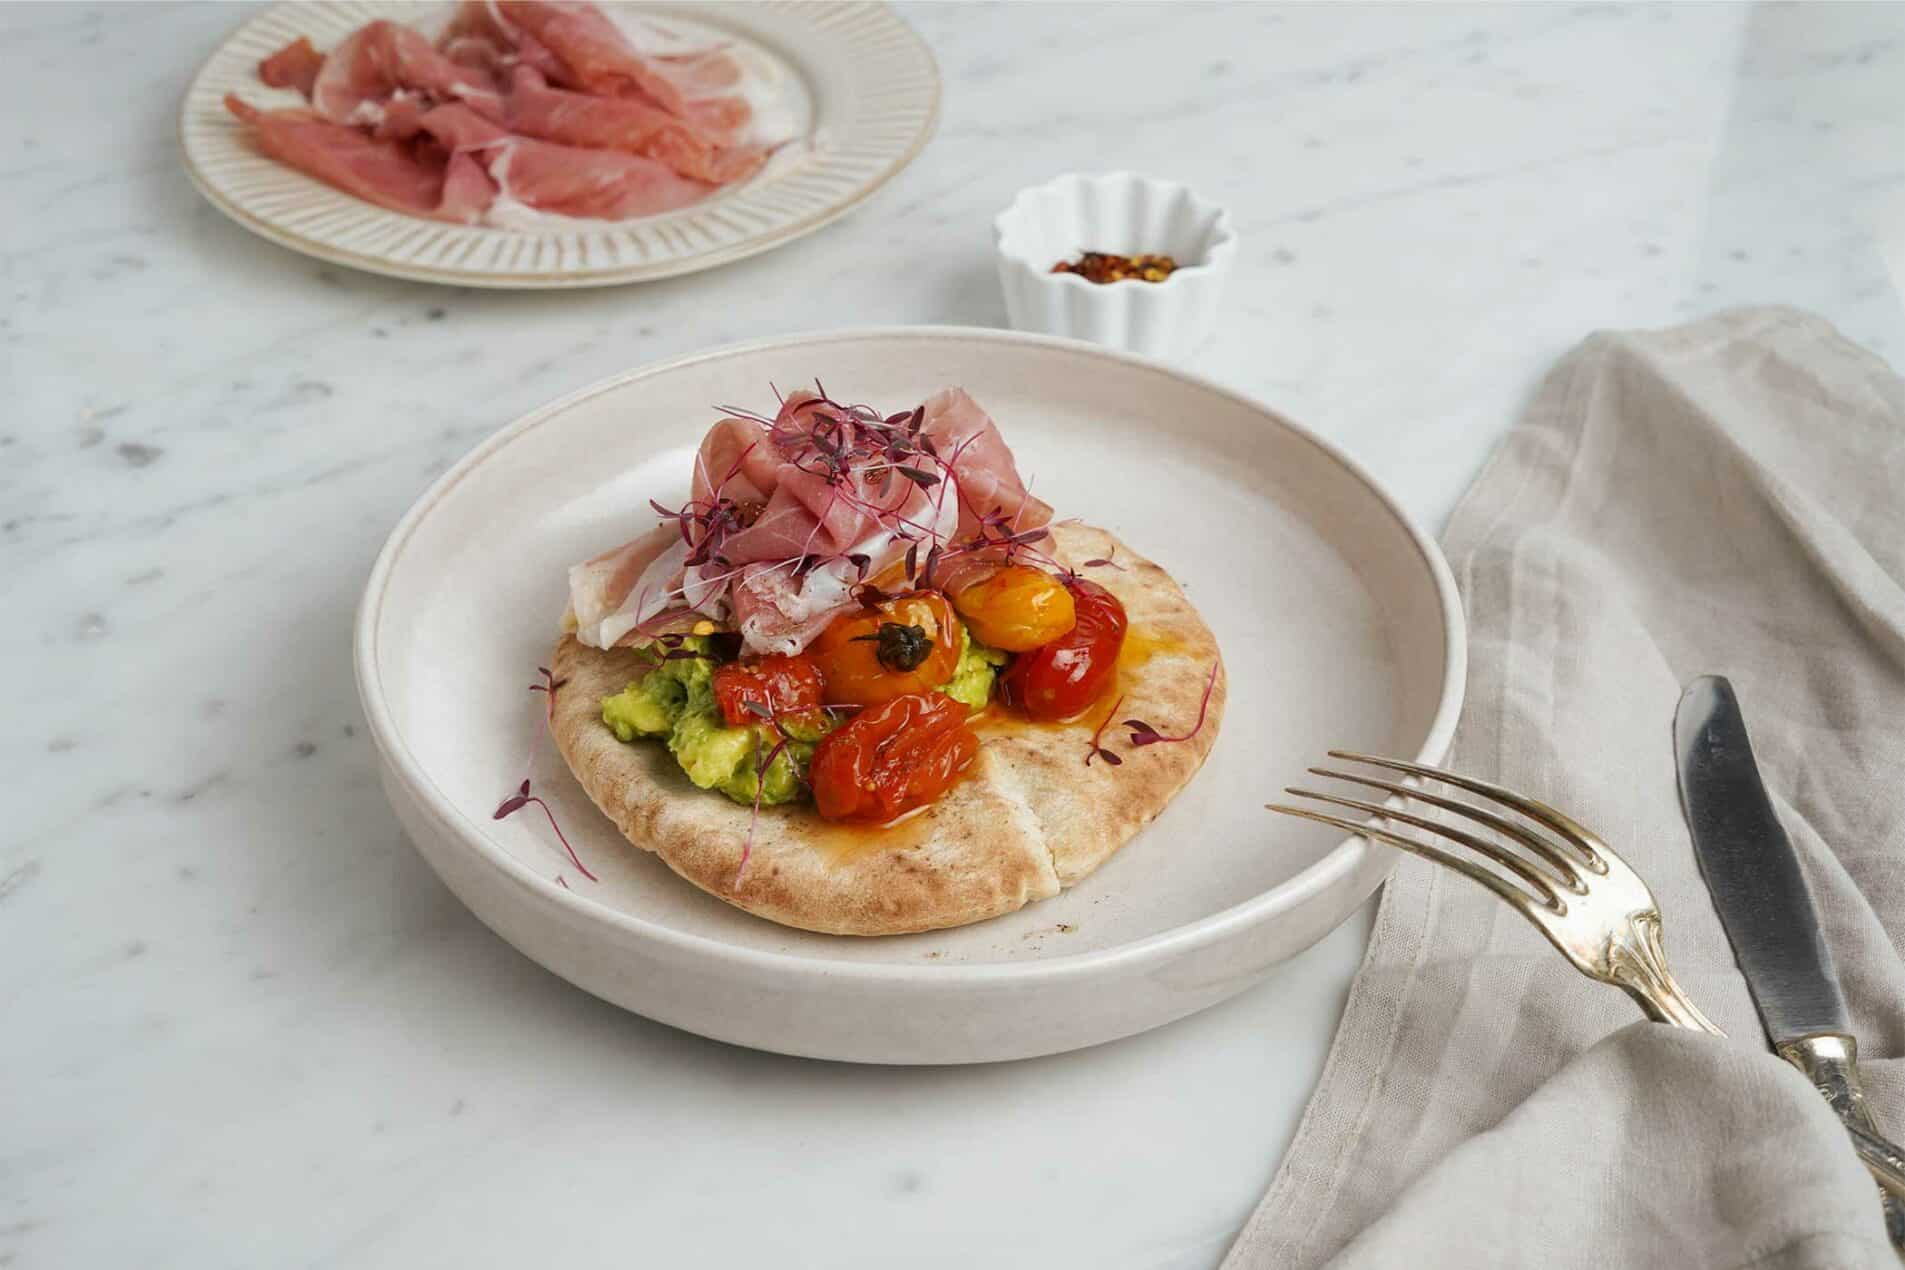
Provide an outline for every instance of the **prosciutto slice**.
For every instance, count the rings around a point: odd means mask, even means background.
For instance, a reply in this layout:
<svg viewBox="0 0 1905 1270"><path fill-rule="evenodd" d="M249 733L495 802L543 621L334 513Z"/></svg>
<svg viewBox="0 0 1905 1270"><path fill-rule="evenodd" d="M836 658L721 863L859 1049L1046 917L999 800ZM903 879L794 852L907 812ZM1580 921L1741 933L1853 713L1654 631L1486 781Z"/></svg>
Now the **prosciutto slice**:
<svg viewBox="0 0 1905 1270"><path fill-rule="evenodd" d="M476 219L496 193L480 168L431 160L396 140L381 138L323 119L308 109L262 112L230 94L224 100L229 111L248 126L260 149L274 158L360 198L400 212L437 219L467 221Z"/></svg>
<svg viewBox="0 0 1905 1270"><path fill-rule="evenodd" d="M515 136L465 105L439 106L422 117L420 127L453 154L476 155L502 195L534 209L572 216L616 219L652 214L680 207L704 197L711 187L682 177L656 161L611 151L589 150Z"/></svg>
<svg viewBox="0 0 1905 1270"><path fill-rule="evenodd" d="M513 71L504 112L509 127L518 134L581 147L621 151L653 159L687 177L720 185L749 177L765 162L766 152L759 147L727 148L716 147L697 127L643 100L631 97L598 97L551 87L543 75L529 65L518 65Z"/></svg>
<svg viewBox="0 0 1905 1270"><path fill-rule="evenodd" d="M948 388L924 402L924 434L931 439L938 453L950 461L959 504L958 536L964 537L979 531L981 518L992 513L1003 514L1014 531L1044 526L1052 519L1052 507L1030 494L1017 469L1016 461L995 423L962 388Z"/></svg>
<svg viewBox="0 0 1905 1270"><path fill-rule="evenodd" d="M357 30L326 57L309 91L314 111L335 123L377 126L384 121L387 101L398 94L423 97L427 103L460 102L493 121L502 118L502 98L487 75L448 59L416 30L387 20L376 20Z"/></svg>
<svg viewBox="0 0 1905 1270"><path fill-rule="evenodd" d="M647 621L663 613L680 600L673 590L688 550L687 543L672 525L663 525L618 548L571 567L569 574L571 609L579 642L591 647L609 649Z"/></svg>
<svg viewBox="0 0 1905 1270"><path fill-rule="evenodd" d="M643 97L670 114L682 116L686 99L674 83L635 51L615 23L592 4L566 0L497 0L493 8L510 27L524 31L548 49L561 64L557 81L596 95Z"/></svg>
<svg viewBox="0 0 1905 1270"><path fill-rule="evenodd" d="M294 89L309 99L325 58L314 47L307 37L300 37L261 62L259 68L260 79L269 86Z"/></svg>
<svg viewBox="0 0 1905 1270"><path fill-rule="evenodd" d="M517 65L529 66L546 77L562 75L562 64L548 49L525 30L507 23L489 0L463 0L437 43L438 51L459 64L486 71L500 83L506 82L510 71Z"/></svg>
<svg viewBox="0 0 1905 1270"><path fill-rule="evenodd" d="M705 50L690 57L649 59L636 51L618 26L594 5L576 0L494 0L493 8L510 30L524 32L548 49L560 64L559 72L548 75L553 82L597 96L636 98L707 131L714 140L726 141L750 121L752 110L743 97L713 95L739 79L738 66L720 50Z"/></svg>
<svg viewBox="0 0 1905 1270"><path fill-rule="evenodd" d="M730 417L719 421L706 435L698 451L693 472L692 499L698 507L710 508L722 496L742 505L765 504L776 487L779 468L784 460L765 427L752 420Z"/></svg>

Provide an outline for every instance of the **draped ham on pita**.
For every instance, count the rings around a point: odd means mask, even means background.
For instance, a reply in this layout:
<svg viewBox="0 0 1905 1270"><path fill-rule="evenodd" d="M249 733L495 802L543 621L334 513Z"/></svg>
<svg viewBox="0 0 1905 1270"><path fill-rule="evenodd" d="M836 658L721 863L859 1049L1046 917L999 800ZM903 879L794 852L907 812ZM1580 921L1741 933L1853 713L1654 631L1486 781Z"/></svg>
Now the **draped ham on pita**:
<svg viewBox="0 0 1905 1270"><path fill-rule="evenodd" d="M648 619L675 606L693 609L740 632L748 652L798 653L844 608L851 605L854 585L898 566L910 551L917 559L972 539L988 517L1016 532L1035 530L1051 521L1052 509L1030 493L998 426L962 388L942 391L921 404L917 432L908 431L907 444L919 447L904 462L874 463L844 472L825 463L829 423L846 409L806 391L787 396L773 419L728 416L711 427L695 458L690 499L678 518L678 530L691 549L678 576L636 591L634 573L593 570L571 575L590 590L571 597L583 643L604 648L603 631L638 635ZM617 616L607 624L579 619L584 612ZM894 474L911 469L919 478Z"/></svg>

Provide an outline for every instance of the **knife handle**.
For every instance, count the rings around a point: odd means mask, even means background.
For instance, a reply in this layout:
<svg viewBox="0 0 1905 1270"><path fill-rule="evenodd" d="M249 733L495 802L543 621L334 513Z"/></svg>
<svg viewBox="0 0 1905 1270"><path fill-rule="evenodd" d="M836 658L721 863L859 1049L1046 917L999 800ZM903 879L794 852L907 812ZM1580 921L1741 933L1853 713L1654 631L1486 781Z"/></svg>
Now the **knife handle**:
<svg viewBox="0 0 1905 1270"><path fill-rule="evenodd" d="M1800 1037L1776 1046L1777 1053L1807 1076L1850 1131L1862 1162L1883 1190L1888 1234L1896 1247L1905 1248L1905 1150L1885 1139L1867 1105L1857 1065L1857 1042L1851 1035L1826 1033Z"/></svg>

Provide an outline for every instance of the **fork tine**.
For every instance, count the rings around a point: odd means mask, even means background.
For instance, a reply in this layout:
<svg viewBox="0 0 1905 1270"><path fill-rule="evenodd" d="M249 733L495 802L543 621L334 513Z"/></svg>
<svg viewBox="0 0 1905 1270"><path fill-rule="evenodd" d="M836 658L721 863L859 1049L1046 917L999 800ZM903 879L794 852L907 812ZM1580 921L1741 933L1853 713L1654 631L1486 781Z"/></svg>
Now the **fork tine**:
<svg viewBox="0 0 1905 1270"><path fill-rule="evenodd" d="M1340 797L1300 788L1288 788L1285 792L1296 797L1313 799L1411 825L1454 841L1505 867L1529 885L1549 908L1559 910L1563 907L1557 889L1556 879L1542 872L1520 857L1496 844L1463 831L1398 809L1388 808L1362 800Z"/></svg>
<svg viewBox="0 0 1905 1270"><path fill-rule="evenodd" d="M1267 804L1268 810L1332 826L1357 836L1371 838L1417 855L1457 872L1487 888L1526 916L1532 917L1538 901L1493 872L1442 848L1374 827L1317 811L1280 804Z"/></svg>
<svg viewBox="0 0 1905 1270"><path fill-rule="evenodd" d="M1587 864L1598 872L1606 873L1606 862L1594 836L1586 827L1550 805L1524 796L1498 785L1427 766L1358 752L1331 750L1329 756L1437 780L1498 801L1553 830L1583 855Z"/></svg>
<svg viewBox="0 0 1905 1270"><path fill-rule="evenodd" d="M1484 809L1398 783L1320 767L1308 768L1312 774L1358 784L1427 803L1433 806L1471 818L1525 846L1553 866L1560 874L1559 880L1577 893L1583 890L1585 885L1578 872L1579 862L1568 857L1553 845L1524 827Z"/></svg>

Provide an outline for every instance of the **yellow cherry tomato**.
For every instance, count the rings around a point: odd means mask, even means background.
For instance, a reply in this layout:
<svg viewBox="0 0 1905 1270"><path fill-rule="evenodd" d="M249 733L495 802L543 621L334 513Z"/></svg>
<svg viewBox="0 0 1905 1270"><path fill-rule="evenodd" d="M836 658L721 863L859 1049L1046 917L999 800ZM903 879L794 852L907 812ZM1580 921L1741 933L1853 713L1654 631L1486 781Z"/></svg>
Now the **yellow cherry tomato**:
<svg viewBox="0 0 1905 1270"><path fill-rule="evenodd" d="M1071 592L1052 574L1034 567L1013 563L962 587L953 597L953 605L966 622L972 636L980 642L1005 651L1024 652L1041 647L1073 630L1077 618Z"/></svg>

